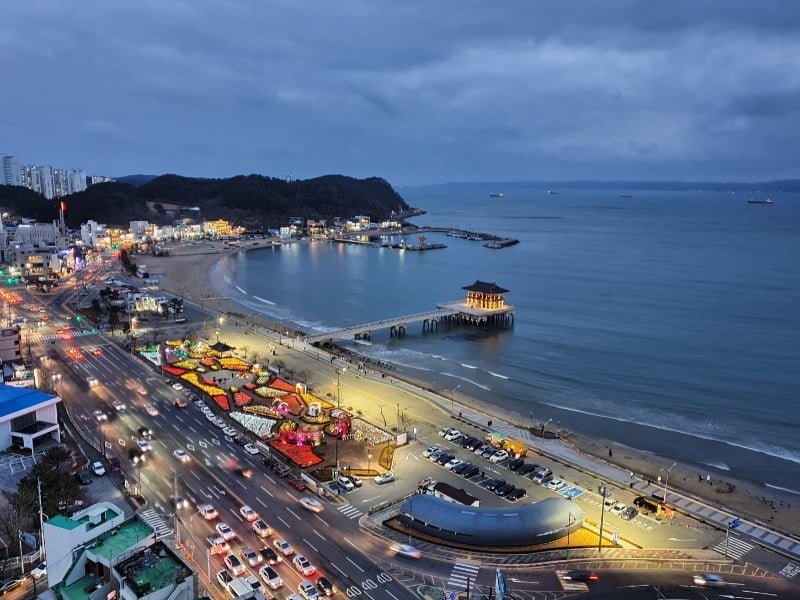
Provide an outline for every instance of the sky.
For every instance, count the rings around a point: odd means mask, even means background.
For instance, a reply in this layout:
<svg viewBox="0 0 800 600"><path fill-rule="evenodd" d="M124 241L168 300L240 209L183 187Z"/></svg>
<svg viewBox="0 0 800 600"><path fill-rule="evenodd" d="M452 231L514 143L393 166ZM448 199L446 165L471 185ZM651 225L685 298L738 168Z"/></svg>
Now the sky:
<svg viewBox="0 0 800 600"><path fill-rule="evenodd" d="M219 177L250 173L306 178L329 173L383 177L396 185L458 181L551 180L567 179L756 180L800 177L800 2L760 0L638 2L611 0L581 2L381 0L182 0L80 0L4 0L0 5L0 152L17 155L23 163L48 164L112 176L140 173Z"/></svg>

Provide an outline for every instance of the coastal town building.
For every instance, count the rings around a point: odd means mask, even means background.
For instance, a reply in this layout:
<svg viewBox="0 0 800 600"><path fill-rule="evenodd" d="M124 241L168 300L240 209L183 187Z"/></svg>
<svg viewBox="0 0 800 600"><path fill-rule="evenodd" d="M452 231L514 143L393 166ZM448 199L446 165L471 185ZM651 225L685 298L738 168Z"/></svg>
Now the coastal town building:
<svg viewBox="0 0 800 600"><path fill-rule="evenodd" d="M22 180L21 165L18 157L11 155L5 155L2 159L2 169L0 172L0 184L14 186L22 186Z"/></svg>
<svg viewBox="0 0 800 600"><path fill-rule="evenodd" d="M88 185L90 186L95 185L100 183L113 182L116 180L112 178L105 176L96 175L88 176Z"/></svg>
<svg viewBox="0 0 800 600"><path fill-rule="evenodd" d="M47 581L49 590L39 595L39 599L118 598L123 600L154 599L187 600L196 598L196 573L172 548L158 540L155 529L138 515L126 519L123 510L109 502L98 502L68 517L59 514L44 522L43 532L47 561Z"/></svg>
<svg viewBox="0 0 800 600"><path fill-rule="evenodd" d="M107 228L105 224L100 224L93 220L90 220L80 226L80 235L82 243L89 248L97 248L99 244L99 240L104 236Z"/></svg>
<svg viewBox="0 0 800 600"><path fill-rule="evenodd" d="M57 404L62 401L60 397L45 393L35 389L7 385L3 384L0 388L0 450L5 450L12 446L26 449L30 451L34 450L37 444L48 438L60 442L60 430L57 414Z"/></svg>
<svg viewBox="0 0 800 600"><path fill-rule="evenodd" d="M510 291L494 284L477 280L472 284L461 288L467 291L466 302L467 306L474 308L485 310L499 310L505 308L505 294Z"/></svg>
<svg viewBox="0 0 800 600"><path fill-rule="evenodd" d="M20 329L17 327L3 327L0 331L0 360L3 364L15 362L21 360L20 339Z"/></svg>

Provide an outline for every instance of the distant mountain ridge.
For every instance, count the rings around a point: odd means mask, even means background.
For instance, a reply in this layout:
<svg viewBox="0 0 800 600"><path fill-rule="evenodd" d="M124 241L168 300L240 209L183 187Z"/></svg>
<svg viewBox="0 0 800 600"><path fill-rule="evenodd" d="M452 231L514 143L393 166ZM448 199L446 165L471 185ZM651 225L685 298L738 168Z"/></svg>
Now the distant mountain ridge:
<svg viewBox="0 0 800 600"><path fill-rule="evenodd" d="M114 178L116 182L129 184L138 187L145 184L154 179L158 177L158 175L134 174Z"/></svg>
<svg viewBox="0 0 800 600"><path fill-rule="evenodd" d="M111 225L127 226L130 219L164 223L172 222L180 208L198 207L204 219L224 218L251 228L275 227L288 224L290 216L312 219L339 216L368 215L374 220L387 219L392 212L409 209L408 205L386 180L376 177L358 179L341 175L328 175L306 180L287 181L258 175L240 176L222 179L192 178L169 174L157 177L138 186L120 181L97 184L82 192L65 197L68 225L72 227L91 219ZM18 215L49 221L57 216L57 203L23 188L0 186L0 206L5 206Z"/></svg>

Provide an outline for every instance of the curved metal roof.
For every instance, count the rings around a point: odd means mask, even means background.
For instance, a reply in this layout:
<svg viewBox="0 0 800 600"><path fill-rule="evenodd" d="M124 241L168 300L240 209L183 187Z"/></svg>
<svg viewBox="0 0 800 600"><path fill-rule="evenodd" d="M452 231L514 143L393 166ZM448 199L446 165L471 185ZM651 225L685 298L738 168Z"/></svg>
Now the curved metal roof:
<svg viewBox="0 0 800 600"><path fill-rule="evenodd" d="M566 536L568 531L573 532L582 525L583 513L580 507L568 500L561 498L550 498L531 504L505 507L472 507L446 501L431 495L419 494L408 499L401 507L401 520L413 528L441 538L466 544L489 546L530 546Z"/></svg>

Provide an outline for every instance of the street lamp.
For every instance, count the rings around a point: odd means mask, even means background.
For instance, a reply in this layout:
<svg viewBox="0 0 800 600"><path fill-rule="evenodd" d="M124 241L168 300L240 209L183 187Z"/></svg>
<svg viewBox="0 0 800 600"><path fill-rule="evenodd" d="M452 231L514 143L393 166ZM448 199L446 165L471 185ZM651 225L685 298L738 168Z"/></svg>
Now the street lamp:
<svg viewBox="0 0 800 600"><path fill-rule="evenodd" d="M368 467L367 472L368 470L368 477L371 472L371 461L372 457L371 452L368 452Z"/></svg>
<svg viewBox="0 0 800 600"><path fill-rule="evenodd" d="M666 506L667 500L667 487L670 471L678 464L675 462L667 469L660 469L666 471L666 474L664 484L664 492L663 501Z"/></svg>
<svg viewBox="0 0 800 600"><path fill-rule="evenodd" d="M461 384L457 384L451 391L451 414L454 414L454 397L455 391L459 389L461 386Z"/></svg>
<svg viewBox="0 0 800 600"><path fill-rule="evenodd" d="M567 560L569 558L570 544L570 532L571 526L573 522L574 517L570 511L568 515L567 542L566 555Z"/></svg>
<svg viewBox="0 0 800 600"><path fill-rule="evenodd" d="M607 492L607 487L603 482L600 486L600 491L602 495L601 511L600 530L598 545L598 553L600 553L602 548L603 531L604 523L605 503Z"/></svg>

